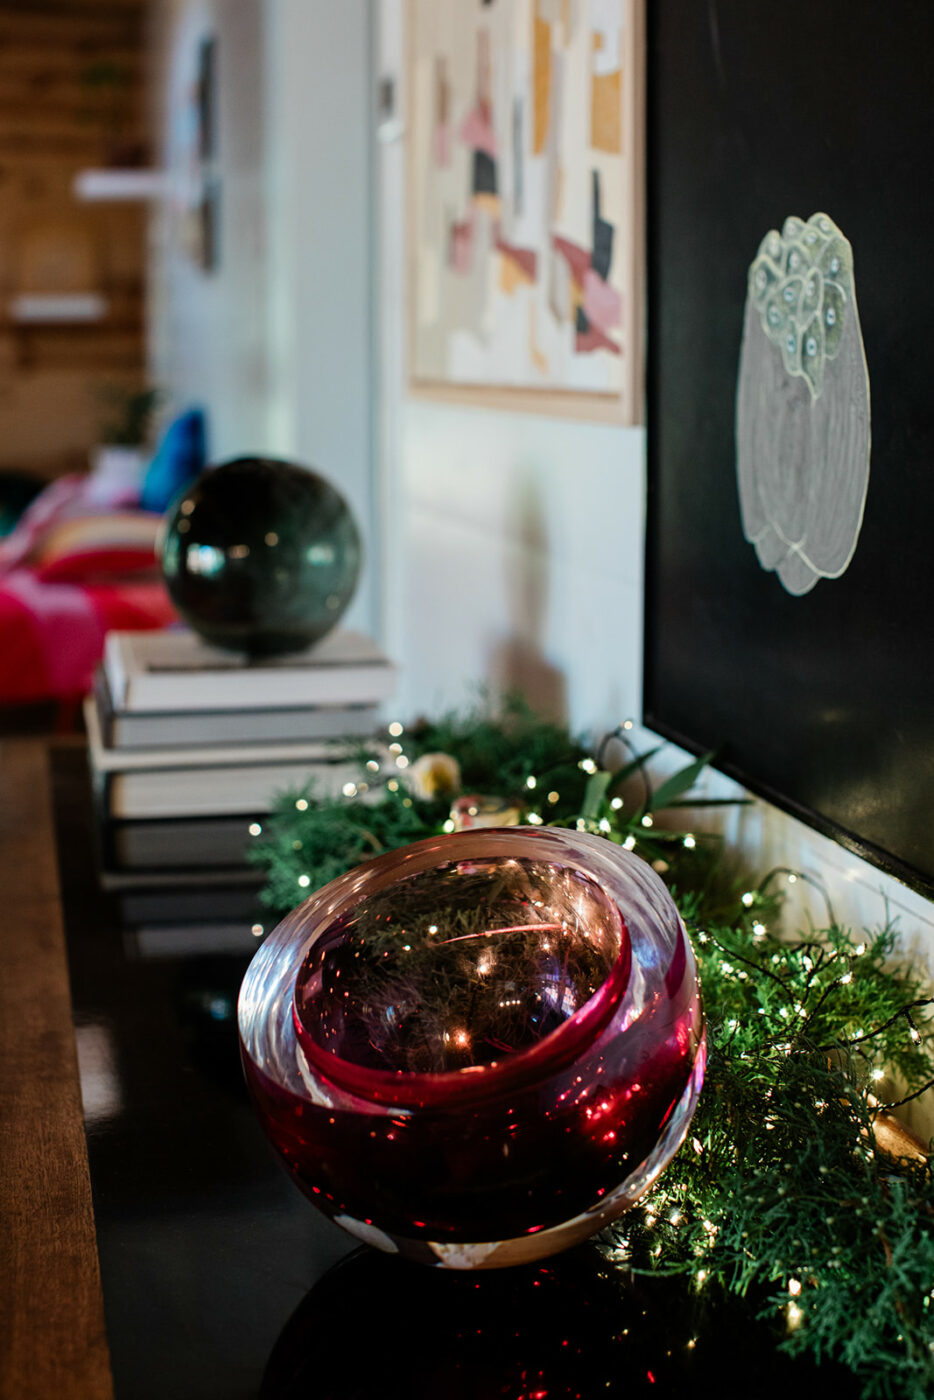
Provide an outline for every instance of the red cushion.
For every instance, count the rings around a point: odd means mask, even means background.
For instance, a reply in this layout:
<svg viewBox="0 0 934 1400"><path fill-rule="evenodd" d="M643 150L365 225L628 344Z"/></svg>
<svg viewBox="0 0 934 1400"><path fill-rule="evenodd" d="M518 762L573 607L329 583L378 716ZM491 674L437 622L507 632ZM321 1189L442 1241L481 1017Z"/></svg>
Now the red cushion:
<svg viewBox="0 0 934 1400"><path fill-rule="evenodd" d="M158 562L152 548L139 548L126 545L116 545L109 547L80 549L54 557L34 568L34 575L43 582L76 582L116 581L123 577L148 573L154 575L158 574Z"/></svg>

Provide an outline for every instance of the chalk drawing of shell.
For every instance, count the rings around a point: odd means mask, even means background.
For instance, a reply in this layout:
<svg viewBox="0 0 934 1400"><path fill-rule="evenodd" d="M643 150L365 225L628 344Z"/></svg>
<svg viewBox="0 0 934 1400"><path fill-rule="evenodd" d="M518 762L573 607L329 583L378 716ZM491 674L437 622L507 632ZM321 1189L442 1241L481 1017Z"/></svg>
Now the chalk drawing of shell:
<svg viewBox="0 0 934 1400"><path fill-rule="evenodd" d="M749 270L736 399L736 468L743 529L764 570L775 571L789 594L804 595L822 578L839 578L852 561L861 527L869 477L870 453L869 379L855 298L852 247L828 215L816 212L808 221L789 216L781 231L768 231Z"/></svg>

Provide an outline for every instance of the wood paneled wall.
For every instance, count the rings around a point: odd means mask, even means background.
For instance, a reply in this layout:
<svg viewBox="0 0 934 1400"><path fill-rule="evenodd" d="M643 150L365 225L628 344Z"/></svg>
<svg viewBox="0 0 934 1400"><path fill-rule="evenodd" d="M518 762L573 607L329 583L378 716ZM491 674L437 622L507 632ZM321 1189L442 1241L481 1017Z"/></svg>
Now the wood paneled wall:
<svg viewBox="0 0 934 1400"><path fill-rule="evenodd" d="M80 204L73 194L74 176L83 168L147 163L144 100L146 14L144 0L0 0L0 468L27 468L49 477L84 465L105 410L99 389L112 384L137 385L143 378L145 214L141 204ZM25 322L15 314L17 296L93 294L107 302L102 318L91 322Z"/></svg>

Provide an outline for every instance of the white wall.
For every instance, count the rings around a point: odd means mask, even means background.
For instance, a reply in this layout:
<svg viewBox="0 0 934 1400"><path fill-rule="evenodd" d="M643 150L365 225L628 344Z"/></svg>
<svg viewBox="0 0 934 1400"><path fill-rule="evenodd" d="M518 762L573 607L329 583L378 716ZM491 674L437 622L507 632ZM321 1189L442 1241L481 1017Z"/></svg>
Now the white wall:
<svg viewBox="0 0 934 1400"><path fill-rule="evenodd" d="M159 161L170 177L170 196L152 207L149 236L149 356L152 379L168 391L172 411L197 403L209 413L209 449L214 461L267 448L268 379L265 326L266 281L265 272L266 209L263 158L265 114L262 84L263 0L164 0L156 9L153 44L155 127ZM180 204L185 190L184 143L200 38L212 34L217 38L218 84L217 143L221 188L218 268L210 273L197 266L184 247Z"/></svg>
<svg viewBox="0 0 934 1400"><path fill-rule="evenodd" d="M372 5L363 0L266 0L265 84L267 96L266 186L269 215L269 436L271 451L313 465L345 493L365 534L367 564L347 623L378 630L379 533L373 509L373 226L371 41Z"/></svg>
<svg viewBox="0 0 934 1400"><path fill-rule="evenodd" d="M644 431L449 406L412 398L405 382L404 102L402 0L380 0L379 76L394 76L401 104L398 123L385 125L379 148L381 243L380 249L383 501L387 530L387 636L403 667L399 714L409 716L469 700L478 682L525 681L531 697L561 709L575 730L596 735L641 712L642 554L645 489ZM719 819L758 873L781 865L810 874L826 888L838 919L857 928L877 926L891 915L899 918L905 950L918 952L934 967L934 905L774 808L758 801L750 808L730 809ZM811 916L819 926L828 922L823 897L805 880L788 885L788 923ZM714 795L740 794L729 781L711 773L707 789ZM672 748L662 763L670 769L685 758ZM636 729L645 746L655 737Z"/></svg>
<svg viewBox="0 0 934 1400"><path fill-rule="evenodd" d="M154 45L157 131L174 195L154 210L151 231L150 360L154 379L169 388L173 409L196 401L208 409L212 460L256 452L282 456L316 467L346 495L364 534L367 563L346 624L378 629L379 536L373 513L372 266L370 67L371 6L365 0L160 0ZM221 220L218 267L206 273L188 257L179 232L178 196L184 186L184 118L200 38L211 33L217 41L218 157Z"/></svg>
<svg viewBox="0 0 934 1400"><path fill-rule="evenodd" d="M379 252L382 497L386 532L386 608L388 642L404 663L399 704L401 712L432 711L475 698L478 684L522 685L537 704L570 717L573 725L598 730L639 711L641 688L641 592L644 507L643 431L539 416L454 407L411 397L406 389L404 96L402 0L379 0L378 78L392 78L399 106L399 121L387 120L379 132L380 247Z"/></svg>

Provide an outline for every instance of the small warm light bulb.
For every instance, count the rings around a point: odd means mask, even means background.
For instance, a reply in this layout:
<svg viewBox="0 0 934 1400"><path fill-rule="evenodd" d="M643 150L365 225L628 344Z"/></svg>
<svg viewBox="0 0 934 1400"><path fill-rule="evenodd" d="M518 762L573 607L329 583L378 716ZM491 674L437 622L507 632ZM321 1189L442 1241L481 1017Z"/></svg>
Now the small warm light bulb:
<svg viewBox="0 0 934 1400"><path fill-rule="evenodd" d="M627 719L622 723L622 728L627 731L631 730L633 727L633 722L631 719Z"/></svg>
<svg viewBox="0 0 934 1400"><path fill-rule="evenodd" d="M393 721L388 726L388 733L396 739L404 733L404 727L402 723L398 721Z"/></svg>
<svg viewBox="0 0 934 1400"><path fill-rule="evenodd" d="M650 828L654 825L654 818L649 814L645 814L641 820L642 827Z"/></svg>
<svg viewBox="0 0 934 1400"><path fill-rule="evenodd" d="M636 844L635 838L630 834L623 843L624 850L632 851Z"/></svg>
<svg viewBox="0 0 934 1400"><path fill-rule="evenodd" d="M297 882L300 887L306 888L311 884L310 876L306 874L301 874L298 878Z"/></svg>
<svg viewBox="0 0 934 1400"><path fill-rule="evenodd" d="M581 759L578 765L581 770L591 775L597 772L597 766L593 759L589 758Z"/></svg>
<svg viewBox="0 0 934 1400"><path fill-rule="evenodd" d="M789 884L795 883L797 880L797 876L793 873L788 873L787 880Z"/></svg>
<svg viewBox="0 0 934 1400"><path fill-rule="evenodd" d="M262 831L262 827L258 822L254 822L249 825L248 830L249 834L254 837L260 835Z"/></svg>
<svg viewBox="0 0 934 1400"><path fill-rule="evenodd" d="M258 938L262 936L264 932L264 927L260 922L252 925L251 931L253 936Z"/></svg>
<svg viewBox="0 0 934 1400"><path fill-rule="evenodd" d="M875 1082L879 1082L885 1078L885 1071L876 1067L871 1073L871 1077Z"/></svg>
<svg viewBox="0 0 934 1400"><path fill-rule="evenodd" d="M620 810L624 805L622 797L617 796L612 799L610 805L613 810Z"/></svg>
<svg viewBox="0 0 934 1400"><path fill-rule="evenodd" d="M686 849L694 849L696 845L696 838L691 834L689 834L684 837L683 844Z"/></svg>
<svg viewBox="0 0 934 1400"><path fill-rule="evenodd" d="M529 812L527 815L527 819L530 825L538 826L543 824L543 818L538 814L534 812Z"/></svg>
<svg viewBox="0 0 934 1400"><path fill-rule="evenodd" d="M529 789L534 789L537 784L537 779L531 775L526 778L526 787Z"/></svg>
<svg viewBox="0 0 934 1400"><path fill-rule="evenodd" d="M764 936L767 930L765 925L758 921L753 924L753 933L756 938L760 938Z"/></svg>
<svg viewBox="0 0 934 1400"><path fill-rule="evenodd" d="M866 950L866 943L861 943L857 945L854 951L854 956L861 956L865 954Z"/></svg>
<svg viewBox="0 0 934 1400"><path fill-rule="evenodd" d="M560 795L556 790L552 790L547 795L547 801L553 805L559 801Z"/></svg>
<svg viewBox="0 0 934 1400"><path fill-rule="evenodd" d="M355 783L351 782L346 782L342 788L342 794L348 798L356 796L357 792L357 787Z"/></svg>
<svg viewBox="0 0 934 1400"><path fill-rule="evenodd" d="M298 811L304 811L308 809L308 800L301 798L296 801L295 806Z"/></svg>
<svg viewBox="0 0 934 1400"><path fill-rule="evenodd" d="M395 760L397 768L402 769L406 768L409 763L408 757L401 753Z"/></svg>
<svg viewBox="0 0 934 1400"><path fill-rule="evenodd" d="M749 907L753 904L756 895L751 891L745 891L741 897L741 901L744 906Z"/></svg>
<svg viewBox="0 0 934 1400"><path fill-rule="evenodd" d="M794 1278L790 1278L788 1284L788 1291L791 1296L796 1297L800 1295L802 1286L800 1280Z"/></svg>

